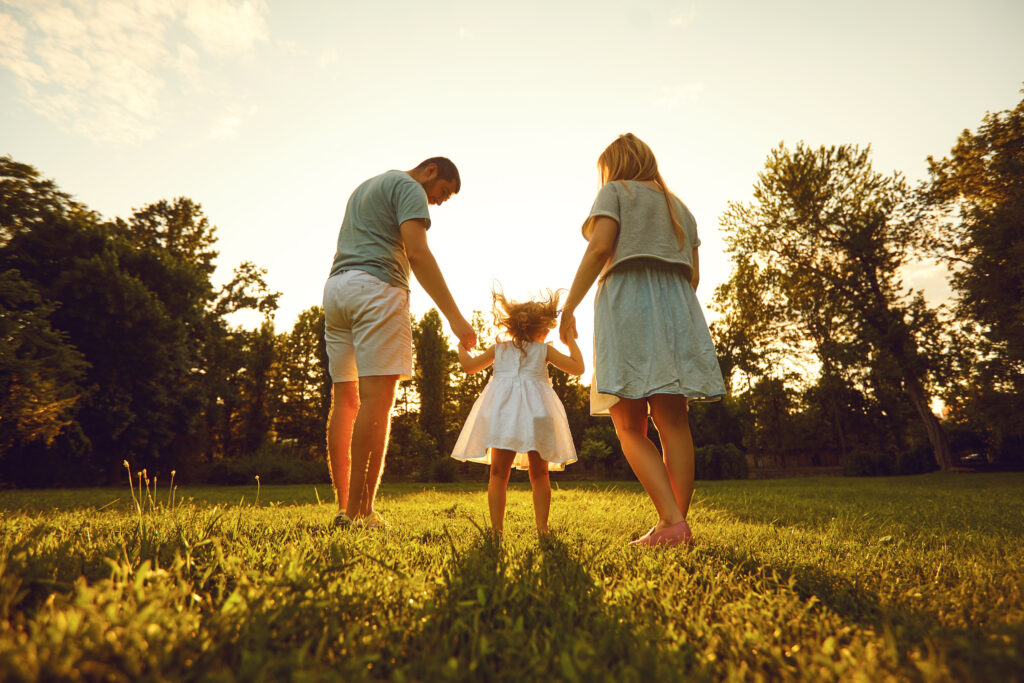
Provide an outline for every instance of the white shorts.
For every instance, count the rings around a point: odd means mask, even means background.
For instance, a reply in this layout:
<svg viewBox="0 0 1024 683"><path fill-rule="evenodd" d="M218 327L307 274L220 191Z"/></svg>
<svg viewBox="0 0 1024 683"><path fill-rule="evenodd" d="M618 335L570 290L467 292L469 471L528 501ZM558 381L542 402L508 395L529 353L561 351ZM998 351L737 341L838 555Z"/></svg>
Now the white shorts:
<svg viewBox="0 0 1024 683"><path fill-rule="evenodd" d="M354 381L364 376L399 375L400 379L409 379L412 375L412 337L408 290L390 285L364 271L352 270L330 277L325 284L323 302L325 313L325 337L330 373L333 382Z"/></svg>

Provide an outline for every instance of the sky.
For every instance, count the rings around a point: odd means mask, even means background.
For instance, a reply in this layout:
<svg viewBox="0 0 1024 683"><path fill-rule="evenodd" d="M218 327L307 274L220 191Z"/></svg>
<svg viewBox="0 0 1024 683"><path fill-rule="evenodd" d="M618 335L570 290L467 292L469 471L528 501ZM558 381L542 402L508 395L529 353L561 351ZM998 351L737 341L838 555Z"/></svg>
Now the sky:
<svg viewBox="0 0 1024 683"><path fill-rule="evenodd" d="M545 288L568 288L586 245L579 231L599 188L596 157L620 133L633 132L652 146L667 184L693 211L702 240L700 297L705 306L730 269L717 221L730 201L747 201L769 151L780 143L871 145L876 170L903 173L912 183L926 175L926 157L947 155L962 129L976 129L985 113L1015 107L1024 85L1024 3L1019 0L808 2L794 0L693 2L681 0L483 3L478 1L357 3L340 0L0 0L0 153L32 165L80 201L111 219L161 199L186 196L198 201L219 233L218 283L228 280L234 266L247 259L266 269L269 286L282 294L275 322L279 332L290 329L300 311L320 303L347 197L361 181L390 169L409 170L428 156L448 156L460 167L463 186L456 198L432 210L428 241L462 311L489 310L491 285L497 281L513 299ZM948 293L942 269L924 265L907 272L907 281L940 302ZM591 357L592 289L577 315L583 356ZM414 284L411 309L420 316L434 303Z"/></svg>

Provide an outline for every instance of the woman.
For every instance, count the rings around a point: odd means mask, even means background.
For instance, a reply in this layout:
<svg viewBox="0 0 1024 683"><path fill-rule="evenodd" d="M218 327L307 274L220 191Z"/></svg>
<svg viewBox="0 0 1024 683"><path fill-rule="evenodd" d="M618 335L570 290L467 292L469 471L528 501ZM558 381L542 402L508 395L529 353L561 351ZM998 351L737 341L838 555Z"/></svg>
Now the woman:
<svg viewBox="0 0 1024 683"><path fill-rule="evenodd" d="M574 311L595 281L599 281L595 304L595 366L591 392L591 414L611 416L626 459L654 504L659 518L654 527L632 544L647 546L693 544L692 533L685 519L693 492L694 450L688 422L689 400L717 400L726 392L714 347L695 293L699 278L698 239L695 220L684 204L667 190L652 150L633 134L620 135L600 156L597 163L603 186L582 229L588 243L563 309L559 330L563 342L577 336ZM662 445L663 457L647 435L647 414L652 417Z"/></svg>

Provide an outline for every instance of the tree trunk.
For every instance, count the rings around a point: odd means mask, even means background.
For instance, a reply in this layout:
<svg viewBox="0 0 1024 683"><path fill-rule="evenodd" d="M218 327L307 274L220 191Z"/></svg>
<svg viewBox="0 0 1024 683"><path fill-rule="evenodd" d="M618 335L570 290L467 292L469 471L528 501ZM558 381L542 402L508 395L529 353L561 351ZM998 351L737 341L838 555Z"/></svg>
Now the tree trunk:
<svg viewBox="0 0 1024 683"><path fill-rule="evenodd" d="M920 365L915 342L902 313L893 310L882 291L875 270L871 268L867 271L869 286L876 303L877 312L865 311L865 318L881 337L888 341L888 347L903 375L905 387L912 404L923 421L936 462L941 471L949 471L952 467L952 459L947 438L937 418L931 410L928 399L918 375L913 368Z"/></svg>
<svg viewBox="0 0 1024 683"><path fill-rule="evenodd" d="M952 467L952 459L947 438L937 418L931 410L925 393L919 381L915 378L905 377L906 391L914 407L923 421L936 462L942 471L949 471Z"/></svg>

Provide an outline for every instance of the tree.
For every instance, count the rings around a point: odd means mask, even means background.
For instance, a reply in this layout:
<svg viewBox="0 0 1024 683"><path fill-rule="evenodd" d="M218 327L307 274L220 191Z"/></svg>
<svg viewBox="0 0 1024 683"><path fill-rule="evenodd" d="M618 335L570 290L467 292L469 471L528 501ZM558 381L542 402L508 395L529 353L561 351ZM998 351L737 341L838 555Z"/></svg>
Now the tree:
<svg viewBox="0 0 1024 683"><path fill-rule="evenodd" d="M324 429L329 409L332 384L328 371L324 335L324 312L321 306L313 306L300 313L291 331L278 335L273 399L274 431L279 439L292 441L311 457L315 451L319 460L324 440Z"/></svg>
<svg viewBox="0 0 1024 683"><path fill-rule="evenodd" d="M415 353L415 364L414 379L420 403L419 422L421 429L433 439L442 453L446 454L452 444L448 443L446 425L446 419L449 383L454 364L453 354L449 347L443 329L440 315L437 310L432 308L413 326L413 334Z"/></svg>
<svg viewBox="0 0 1024 683"><path fill-rule="evenodd" d="M900 175L886 176L872 170L869 150L849 145L812 149L800 143L792 152L783 145L772 150L756 184L752 203L731 203L721 219L733 257L758 264L773 275L761 281L785 318L794 321L821 351L838 338L834 334L866 344L877 353L885 355L898 370L901 387L922 422L938 465L944 470L952 467L948 444L938 420L929 407L929 359L922 346L914 314L918 306L904 293L898 270L910 261L912 245L920 243L921 225L910 213L907 187Z"/></svg>
<svg viewBox="0 0 1024 683"><path fill-rule="evenodd" d="M472 374L462 372L456 358L452 359L451 366L452 370L448 390L450 413L446 430L449 442L453 444L461 430L472 407L492 376L493 366ZM478 342L472 353L478 354L483 352L495 339L495 328L487 321L487 317L481 311L473 311L470 322L477 333Z"/></svg>
<svg viewBox="0 0 1024 683"><path fill-rule="evenodd" d="M66 336L51 327L49 318L56 306L44 302L38 292L13 269L0 273L0 459L13 448L35 443L52 444L55 438L71 426L81 393L80 382L87 366L80 353L66 341Z"/></svg>
<svg viewBox="0 0 1024 683"><path fill-rule="evenodd" d="M1022 408L1024 404L1024 267L1024 157L1024 99L1013 110L987 114L976 132L963 131L948 157L937 160L929 157L929 178L921 190L921 203L929 223L928 250L950 266L950 283L955 293L954 319L959 323L959 380L951 385L946 397L955 413L975 414L985 426L997 450L1007 453L1024 443Z"/></svg>
<svg viewBox="0 0 1024 683"><path fill-rule="evenodd" d="M242 384L241 389L243 409L240 416L240 433L243 452L252 453L258 450L270 439L272 423L270 412L271 377L276 358L275 337L272 319L265 319L259 328L251 331L242 331L245 341L245 355L246 359L241 376Z"/></svg>
<svg viewBox="0 0 1024 683"><path fill-rule="evenodd" d="M38 374L34 392L54 397L51 425L64 424L49 448L45 443L52 431L39 431L44 438L18 448L21 467L13 467L22 484L108 481L122 474L122 461L131 458L136 466L175 468L203 443L203 421L219 415L220 390L232 388L227 372L240 355L224 316L248 305L272 313L278 294L267 291L262 269L243 263L231 281L218 290L212 286L214 232L197 204L185 198L154 204L135 212L130 219L108 222L68 197L31 167L4 157L0 159L0 273L5 273L5 305L22 317L20 332L11 336L14 360L28 368L25 334L36 335L41 350L52 355L55 375L68 383L59 387ZM25 379L11 371L2 380L25 396ZM85 360L80 376L71 371L71 347ZM63 357L52 343L59 339L69 350Z"/></svg>

